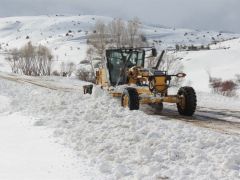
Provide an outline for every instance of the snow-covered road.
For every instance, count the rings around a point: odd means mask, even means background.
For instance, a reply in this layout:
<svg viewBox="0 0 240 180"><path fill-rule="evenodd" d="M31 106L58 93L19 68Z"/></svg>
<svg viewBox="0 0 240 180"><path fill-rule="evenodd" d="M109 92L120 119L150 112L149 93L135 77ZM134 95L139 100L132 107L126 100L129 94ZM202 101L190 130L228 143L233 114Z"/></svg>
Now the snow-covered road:
<svg viewBox="0 0 240 180"><path fill-rule="evenodd" d="M220 132L228 134L240 134L240 112L238 108L240 106L240 102L233 98L227 98L222 96L216 95L211 95L208 93L198 93L199 99L198 103L205 106L198 106L194 117L188 117L180 116L176 110L175 105L168 105L164 108L163 112L157 112L152 108L145 106L145 108L141 108L142 111L150 115L159 115L164 116L170 119L178 120L193 124L193 125L214 130ZM22 76L10 73L6 73L0 72L0 78L20 83L24 83L34 85L48 89L66 92L83 92L83 87L82 89L83 84L88 84L87 82L83 82L76 80L72 80L70 81L61 79L45 77L46 78L30 77L26 76L22 75ZM218 108L212 108L217 106L212 102L219 101L219 99L223 102L218 102ZM206 99L213 99L209 101L211 102L206 102ZM225 109L220 109L224 107Z"/></svg>
<svg viewBox="0 0 240 180"><path fill-rule="evenodd" d="M92 172L86 171L87 176L99 171L107 177L113 179L177 179L222 179L226 180L233 179L239 179L240 165L240 139L238 134L227 134L199 126L194 126L188 122L176 120L172 117L148 115L142 111L129 111L121 107L118 100L112 98L106 93L96 87L92 96L83 94L83 92L74 90L70 92L60 89L54 90L34 84L4 79L0 79L0 94L12 100L9 105L11 113L19 112L28 117L34 117L32 122L37 130L40 126L45 129L49 127L54 130L54 135L59 142L63 142L70 147L86 161L88 166L93 166L98 168ZM50 83L52 87L60 86L62 82L63 87L70 86L75 88L84 82L58 77L50 77L47 79L37 80L37 82L45 82ZM80 170L83 162L79 162ZM100 175L93 179L99 179Z"/></svg>
<svg viewBox="0 0 240 180"><path fill-rule="evenodd" d="M33 126L34 120L28 117L23 116L19 113L13 113L3 112L9 105L9 99L3 96L0 96L0 170L0 179L3 180L83 180L96 179L101 179L101 175L97 174L97 170L92 167L89 167L86 162L75 155L72 150L54 142L55 141L52 137L52 130L37 126Z"/></svg>

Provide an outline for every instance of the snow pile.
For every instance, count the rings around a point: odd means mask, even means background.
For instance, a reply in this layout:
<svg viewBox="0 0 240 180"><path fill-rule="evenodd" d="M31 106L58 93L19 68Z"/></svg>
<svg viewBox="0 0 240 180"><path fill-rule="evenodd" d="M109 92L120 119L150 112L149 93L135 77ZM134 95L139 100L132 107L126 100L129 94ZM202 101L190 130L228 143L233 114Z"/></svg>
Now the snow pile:
<svg viewBox="0 0 240 180"><path fill-rule="evenodd" d="M54 136L63 138L65 144L75 149L79 155L89 160L89 165L96 165L102 173L106 174L109 178L118 179L190 179L235 179L239 178L240 164L240 141L239 136L222 134L193 126L172 120L166 117L156 116L150 116L141 111L129 111L120 107L120 103L117 99L113 99L101 90L96 87L93 96L85 95L81 92L71 92L55 91L29 85L10 82L5 80L0 80L0 94L9 96L12 101L11 106L12 112L21 111L27 115L33 116L37 118L35 125L39 126L44 125L55 129Z"/></svg>
<svg viewBox="0 0 240 180"><path fill-rule="evenodd" d="M73 180L77 179L86 180L93 179L97 176L100 179L105 179L96 169L88 167L83 159L78 158L73 150L60 145L54 142L55 140L52 136L52 130L41 127L37 127L33 128L32 124L35 120L28 117L23 116L19 113L0 113L0 145L1 143L0 152L0 179L5 180L17 180L21 179L30 180L51 180L55 179L62 180ZM7 97L0 96L0 106L9 106L6 102Z"/></svg>

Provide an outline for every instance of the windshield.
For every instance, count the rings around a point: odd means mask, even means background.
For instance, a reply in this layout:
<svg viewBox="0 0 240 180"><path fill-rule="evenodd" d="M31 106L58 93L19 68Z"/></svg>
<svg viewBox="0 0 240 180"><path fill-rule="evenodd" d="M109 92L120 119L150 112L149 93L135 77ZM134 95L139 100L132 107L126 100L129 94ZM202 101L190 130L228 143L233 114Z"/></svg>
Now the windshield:
<svg viewBox="0 0 240 180"><path fill-rule="evenodd" d="M128 81L127 80L126 74L123 69L125 68L125 71L130 68L134 66L144 67L144 61L145 55L144 50L123 50L119 49L121 50L107 50L107 56L108 66L111 84L114 85L119 81L119 84L124 84Z"/></svg>

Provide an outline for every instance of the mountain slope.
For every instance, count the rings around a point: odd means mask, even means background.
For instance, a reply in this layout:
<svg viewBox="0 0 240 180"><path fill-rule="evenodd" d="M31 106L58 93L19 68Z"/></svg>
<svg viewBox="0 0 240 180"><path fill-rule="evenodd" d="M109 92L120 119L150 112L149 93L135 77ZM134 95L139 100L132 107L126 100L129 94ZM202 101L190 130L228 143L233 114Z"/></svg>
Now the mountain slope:
<svg viewBox="0 0 240 180"><path fill-rule="evenodd" d="M73 62L78 63L85 58L86 48L86 37L93 29L94 24L98 20L108 23L114 18L100 16L83 15L79 16L38 16L14 17L0 18L0 43L2 50L8 50L12 48L18 48L30 41L31 41L35 44L40 44L45 45L52 49L53 54L55 55L55 59L61 62ZM153 43L160 48L175 47L175 44L207 44L211 42L213 37L216 40L225 40L239 35L235 34L222 33L211 31L201 31L186 29L165 28L151 25L143 25L141 27L141 31L145 34L149 41Z"/></svg>
<svg viewBox="0 0 240 180"><path fill-rule="evenodd" d="M209 86L209 73L212 77L221 78L224 80L235 80L235 75L240 73L239 69L240 65L240 39L233 40L219 43L216 45L212 45L211 48L213 50L201 51L196 51L179 53L184 57L182 61L183 63L185 72L187 72L187 80L186 84L194 86L196 90L201 91L210 92L211 90Z"/></svg>

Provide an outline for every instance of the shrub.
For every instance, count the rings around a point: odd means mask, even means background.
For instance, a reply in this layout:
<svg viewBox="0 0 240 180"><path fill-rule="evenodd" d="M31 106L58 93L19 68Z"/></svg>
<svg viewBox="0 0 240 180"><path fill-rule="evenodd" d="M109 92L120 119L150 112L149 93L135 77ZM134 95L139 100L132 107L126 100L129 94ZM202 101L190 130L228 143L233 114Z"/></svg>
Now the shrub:
<svg viewBox="0 0 240 180"><path fill-rule="evenodd" d="M41 45L37 46L33 46L30 42L26 44L26 45L19 49L15 49L11 50L7 59L9 62L12 68L12 72L17 73L21 73L25 75L34 76L43 76L50 75L52 62L53 60L53 56L50 51L47 47Z"/></svg>
<svg viewBox="0 0 240 180"><path fill-rule="evenodd" d="M212 76L209 80L210 86L212 89L214 93L220 93L221 90L222 80L221 78L212 78Z"/></svg>
<svg viewBox="0 0 240 180"><path fill-rule="evenodd" d="M221 95L232 97L232 96L236 96L236 90L238 85L232 80L226 80L224 81L220 78L214 78L210 76L209 77L209 82L210 86L212 89L214 93L223 94Z"/></svg>
<svg viewBox="0 0 240 180"><path fill-rule="evenodd" d="M56 70L52 72L52 75L55 76L60 76L60 73Z"/></svg>
<svg viewBox="0 0 240 180"><path fill-rule="evenodd" d="M223 95L228 96L235 96L236 94L235 89L236 91L237 85L234 81L230 80L225 80L227 81L223 81L221 85L221 91Z"/></svg>
<svg viewBox="0 0 240 180"><path fill-rule="evenodd" d="M79 79L83 81L91 82L95 82L94 74L91 72L85 69L78 69L76 73L76 75L78 78Z"/></svg>
<svg viewBox="0 0 240 180"><path fill-rule="evenodd" d="M76 65L72 62L66 63L62 62L61 65L60 69L61 68L60 76L61 75L64 77L71 76L72 74L76 69Z"/></svg>

